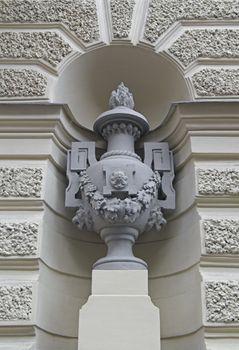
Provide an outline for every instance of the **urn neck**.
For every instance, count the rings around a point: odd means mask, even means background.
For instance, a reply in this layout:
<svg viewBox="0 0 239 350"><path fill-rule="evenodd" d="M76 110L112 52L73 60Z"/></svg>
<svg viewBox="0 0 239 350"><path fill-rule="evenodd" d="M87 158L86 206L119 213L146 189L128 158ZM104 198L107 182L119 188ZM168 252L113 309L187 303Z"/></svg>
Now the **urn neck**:
<svg viewBox="0 0 239 350"><path fill-rule="evenodd" d="M114 109L106 112L105 112L98 117L94 125L94 131L102 136L108 143L108 147L107 151L123 150L127 151L134 152L134 142L140 138L144 134L149 131L149 126L147 121L145 117L141 114L133 110L126 107L118 107Z"/></svg>
<svg viewBox="0 0 239 350"><path fill-rule="evenodd" d="M116 151L127 151L135 153L134 152L134 137L131 135L124 134L120 133L122 134L116 134L110 135L108 139L107 138L108 143L107 148L107 152Z"/></svg>
<svg viewBox="0 0 239 350"><path fill-rule="evenodd" d="M128 122L122 122L124 121L121 122L107 123L105 127L102 130L102 135L108 143L107 153L108 152L113 151L117 151L121 150L125 151L134 152L134 142L138 139L140 138L141 132L139 128L136 124Z"/></svg>

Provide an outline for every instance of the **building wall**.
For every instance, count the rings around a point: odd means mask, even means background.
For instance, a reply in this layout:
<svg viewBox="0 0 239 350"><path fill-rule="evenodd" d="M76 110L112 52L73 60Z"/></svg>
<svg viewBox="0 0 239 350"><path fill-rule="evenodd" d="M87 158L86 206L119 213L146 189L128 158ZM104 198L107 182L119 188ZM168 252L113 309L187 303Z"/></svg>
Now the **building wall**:
<svg viewBox="0 0 239 350"><path fill-rule="evenodd" d="M78 338L78 312L89 296L91 285L91 267L94 261L105 254L105 246L94 233L80 231L70 222L74 212L64 207L66 154L73 140L96 141L97 156L105 150L104 142L97 139L91 130L96 116L107 109L107 100L110 92L123 80L134 94L137 109L148 118L152 129L143 141L168 141L174 155L176 177L177 209L167 217L168 224L161 233L151 232L142 236L135 246L135 253L149 263L149 285L151 300L160 308L162 350L206 349L211 350L236 350L239 344L238 326L239 322L238 299L239 288L238 259L239 244L238 237L239 231L238 100L239 90L238 55L238 1L210 0L201 1L157 0L36 1L9 0L0 2L0 144L1 148L0 167L0 304L0 349L37 349L46 350L63 349L76 350ZM137 149L141 155L143 144L139 143Z"/></svg>

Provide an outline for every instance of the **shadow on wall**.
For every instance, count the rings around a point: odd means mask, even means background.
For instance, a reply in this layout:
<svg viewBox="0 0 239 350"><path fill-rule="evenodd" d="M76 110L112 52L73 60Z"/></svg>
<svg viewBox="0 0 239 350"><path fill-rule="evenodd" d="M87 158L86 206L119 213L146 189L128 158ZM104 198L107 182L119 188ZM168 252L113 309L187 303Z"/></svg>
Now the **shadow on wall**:
<svg viewBox="0 0 239 350"><path fill-rule="evenodd" d="M92 129L93 124L97 116L108 109L108 99L112 90L116 88L121 81L127 85L134 96L135 102L135 109L145 115L149 122L151 129L156 128L162 121L166 115L172 102L191 100L190 95L186 80L175 63L147 49L133 47L116 45L118 46L110 46L94 50L80 56L68 65L61 74L56 84L54 91L53 101L68 104L77 122L84 127Z"/></svg>

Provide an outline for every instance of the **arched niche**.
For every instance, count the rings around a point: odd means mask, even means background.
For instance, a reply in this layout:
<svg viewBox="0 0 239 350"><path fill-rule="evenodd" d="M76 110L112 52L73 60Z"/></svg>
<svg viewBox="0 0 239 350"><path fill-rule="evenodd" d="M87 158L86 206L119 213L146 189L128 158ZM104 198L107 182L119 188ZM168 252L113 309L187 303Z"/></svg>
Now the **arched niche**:
<svg viewBox="0 0 239 350"><path fill-rule="evenodd" d="M178 65L168 58L149 49L124 44L107 46L93 50L79 56L65 66L56 83L54 91L54 101L67 104L78 124L91 130L97 116L108 109L108 99L112 90L122 81L127 85L134 96L136 109L146 116L152 129L158 127L165 118L172 103L180 101L192 100L189 87L185 78ZM143 235L135 247L136 255L148 262L149 270L149 294L153 302L161 311L161 341L163 350L205 349L202 327L201 300L201 281L198 263L200 256L200 231L196 209L192 208L175 219L168 220L168 224L160 234L153 232ZM76 313L83 303L82 299L88 297L89 289L89 280L84 280L78 275L78 262L85 268L89 277L91 270L88 261L96 260L96 255L104 256L99 250L100 245L90 241L87 251L84 243L79 241L79 248L74 241L74 247L70 248L71 242L62 244L65 251L85 252L71 257L71 265L67 271L68 275L62 283L70 287L59 296L59 304L67 299L75 308L70 314L71 319L66 319L61 316L62 311L51 303L52 298L48 297L52 292L51 290L44 291L45 284L48 285L48 271L44 271L42 275L42 285L39 294L39 311L46 305L45 299L49 301L47 308L52 311L44 318L39 316L39 327L51 333L59 334L62 338L67 337L72 341L77 335L77 317ZM178 187L182 188L181 192L189 190L193 164L181 169ZM71 294L79 293L80 298L73 305L71 299ZM78 284L70 285L73 274ZM151 133L149 141L155 142L154 133ZM54 306L58 313L57 317L53 318L55 314ZM180 176L184 178L183 185L180 181ZM49 280L58 278L51 275ZM83 292L78 293L81 287ZM59 271L64 274L61 267Z"/></svg>
<svg viewBox="0 0 239 350"><path fill-rule="evenodd" d="M77 123L84 127L91 129L95 120L98 115L108 109L108 98L112 90L122 81L129 87L134 96L136 109L147 117L150 124L151 130L159 126L167 113L172 102L190 100L190 93L186 81L178 67L174 62L148 49L124 45L115 45L96 49L79 56L65 67L58 79L54 90L54 94L53 98L54 102L65 103L69 106Z"/></svg>

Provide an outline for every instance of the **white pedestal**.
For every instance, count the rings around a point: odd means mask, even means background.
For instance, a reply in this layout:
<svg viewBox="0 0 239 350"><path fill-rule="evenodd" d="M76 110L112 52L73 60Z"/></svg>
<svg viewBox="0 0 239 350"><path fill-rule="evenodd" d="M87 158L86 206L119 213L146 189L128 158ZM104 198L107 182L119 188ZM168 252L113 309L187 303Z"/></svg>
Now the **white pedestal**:
<svg viewBox="0 0 239 350"><path fill-rule="evenodd" d="M80 311L79 330L79 341L78 350L144 350L148 349L153 350L160 350L160 326L159 309L153 305L148 295L148 277L147 270L94 270L92 278L92 294L87 302Z"/></svg>

